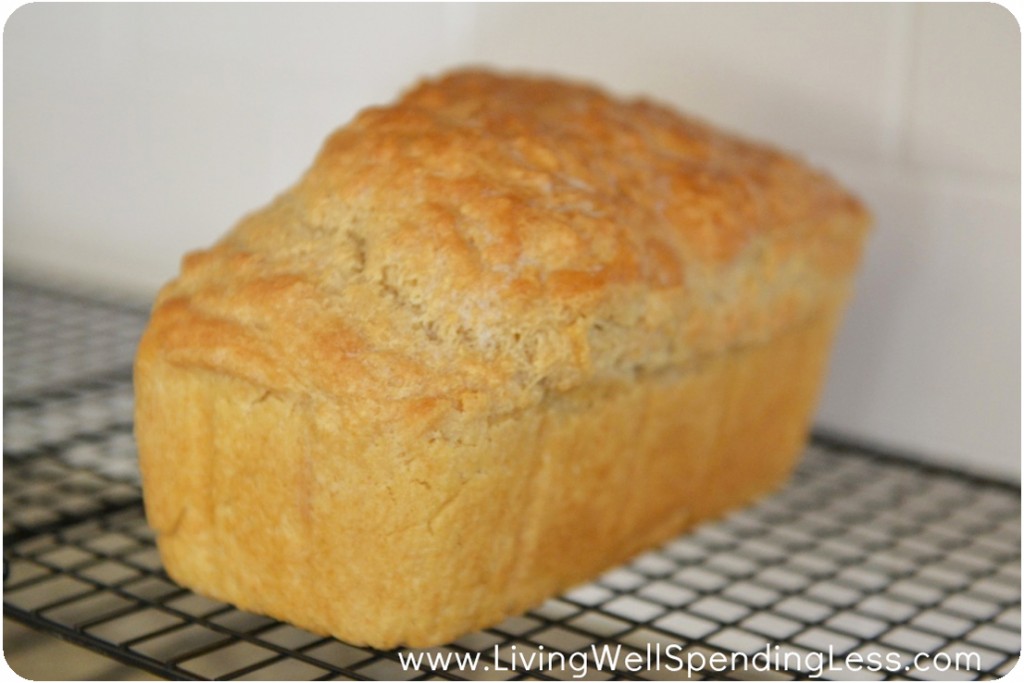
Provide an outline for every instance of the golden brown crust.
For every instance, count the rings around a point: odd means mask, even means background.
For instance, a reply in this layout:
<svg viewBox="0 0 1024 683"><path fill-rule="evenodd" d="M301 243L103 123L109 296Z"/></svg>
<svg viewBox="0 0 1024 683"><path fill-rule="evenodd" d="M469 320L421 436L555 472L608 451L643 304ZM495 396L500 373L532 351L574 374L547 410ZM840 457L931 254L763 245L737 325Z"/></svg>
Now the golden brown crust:
<svg viewBox="0 0 1024 683"><path fill-rule="evenodd" d="M831 181L779 152L735 138L648 102L620 102L592 88L550 80L464 70L419 86L394 105L365 111L331 137L301 182L264 209L245 218L217 246L186 256L181 275L162 290L136 358L136 428L148 515L170 575L200 592L340 638L381 647L435 644L523 609L700 520L749 499L780 481L799 451L867 224L865 210Z"/></svg>
<svg viewBox="0 0 1024 683"><path fill-rule="evenodd" d="M846 284L858 256L868 217L858 203L830 180L777 151L746 142L646 101L621 102L593 88L551 80L464 70L420 85L392 106L367 110L329 138L312 168L297 185L263 210L246 218L214 248L186 258L182 276L162 292L148 341L181 361L224 370L281 389L330 393L382 393L394 398L444 397L500 414L535 403L549 391L565 391L594 380L682 366L720 350L764 341L805 319Z"/></svg>

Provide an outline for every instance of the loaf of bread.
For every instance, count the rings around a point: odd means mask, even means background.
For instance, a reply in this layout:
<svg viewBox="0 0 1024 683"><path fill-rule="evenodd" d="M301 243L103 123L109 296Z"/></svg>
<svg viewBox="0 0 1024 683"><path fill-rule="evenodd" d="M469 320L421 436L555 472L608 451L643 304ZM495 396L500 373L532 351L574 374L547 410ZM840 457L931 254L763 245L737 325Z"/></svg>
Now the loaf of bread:
<svg viewBox="0 0 1024 683"><path fill-rule="evenodd" d="M240 223L212 248L186 255L181 274L161 291L135 360L136 426L147 514L169 576L197 592L346 641L380 648L435 645L520 612L714 515L750 500L782 483L804 445L835 327L847 298L869 219L860 204L826 176L769 147L749 142L645 100L622 101L586 85L467 69L422 83L391 106L367 109L331 136L298 184Z"/></svg>

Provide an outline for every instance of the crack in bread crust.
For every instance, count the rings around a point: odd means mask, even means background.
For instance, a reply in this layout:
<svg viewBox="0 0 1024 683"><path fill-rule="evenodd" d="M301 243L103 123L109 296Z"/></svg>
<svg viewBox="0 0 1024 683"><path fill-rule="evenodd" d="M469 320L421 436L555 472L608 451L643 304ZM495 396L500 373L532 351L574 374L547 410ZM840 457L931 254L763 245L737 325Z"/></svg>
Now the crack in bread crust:
<svg viewBox="0 0 1024 683"><path fill-rule="evenodd" d="M436 645L520 611L702 521L769 491L785 478L801 450L821 380L838 306L767 343L708 360L690 373L625 382L528 408L514 420L490 422L481 416L452 411L418 417L398 412L363 415L360 397L309 399L307 408L295 414L296 397L276 394L254 403L264 390L236 377L158 361L139 374L138 427L148 517L155 528L166 568L174 579L199 592L351 642L379 647ZM188 405L211 418L180 425L162 417L168 405ZM207 440L216 432L216 454L194 447ZM462 438L434 438L439 423ZM212 467L218 469L205 478L196 474ZM195 514L179 515L184 505Z"/></svg>
<svg viewBox="0 0 1024 683"><path fill-rule="evenodd" d="M603 379L629 376L638 368L682 367L699 357L768 340L808 319L849 283L869 219L861 206L830 179L775 150L740 139L646 101L618 101L593 87L465 70L418 86L393 105L369 109L331 136L303 180L267 207L247 217L213 248L188 256L181 276L163 291L154 312L154 334L164 334L157 344L208 366L247 366L253 377L262 370L288 389L332 393L369 388L401 400L415 395L486 396L486 405L499 412L534 404L547 388L563 391ZM191 342L171 321L190 331L205 324L235 326L245 333L219 336L215 345ZM292 358L287 377L271 368L255 368L259 356L270 366ZM164 309L187 307L190 317Z"/></svg>

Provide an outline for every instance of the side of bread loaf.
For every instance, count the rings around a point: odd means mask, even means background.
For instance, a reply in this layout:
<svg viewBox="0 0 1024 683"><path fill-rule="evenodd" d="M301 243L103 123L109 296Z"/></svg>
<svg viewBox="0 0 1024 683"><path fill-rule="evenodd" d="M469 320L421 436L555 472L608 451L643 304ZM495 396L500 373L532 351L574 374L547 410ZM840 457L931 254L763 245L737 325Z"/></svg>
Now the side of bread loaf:
<svg viewBox="0 0 1024 683"><path fill-rule="evenodd" d="M391 107L369 110L331 137L311 169L294 188L243 221L216 246L186 258L181 276L162 290L136 361L136 428L149 518L170 576L193 589L348 641L381 647L437 644L515 613L782 481L801 448L866 227L866 212L830 180L776 151L740 140L650 103L618 101L595 89L552 80L467 71L423 84Z"/></svg>

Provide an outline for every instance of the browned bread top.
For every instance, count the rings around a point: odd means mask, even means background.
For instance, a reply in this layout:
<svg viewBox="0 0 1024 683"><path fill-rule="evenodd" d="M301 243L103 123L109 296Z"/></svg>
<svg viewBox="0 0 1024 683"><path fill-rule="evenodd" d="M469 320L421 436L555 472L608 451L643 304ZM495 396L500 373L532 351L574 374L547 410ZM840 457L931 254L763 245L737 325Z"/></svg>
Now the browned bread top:
<svg viewBox="0 0 1024 683"><path fill-rule="evenodd" d="M162 353L170 361L240 375L272 391L366 395L368 411L379 401L401 400L410 409L445 406L500 415L588 382L626 379L642 374L683 370L703 357L764 341L814 315L828 301L843 294L859 256L869 217L859 203L830 179L776 150L735 137L646 100L622 101L592 87L557 80L466 69L421 84L391 106L367 109L328 139L311 169L292 189L239 223L217 246L186 256L182 274L162 291L139 355Z"/></svg>

